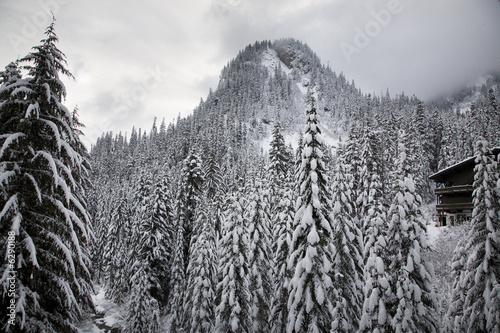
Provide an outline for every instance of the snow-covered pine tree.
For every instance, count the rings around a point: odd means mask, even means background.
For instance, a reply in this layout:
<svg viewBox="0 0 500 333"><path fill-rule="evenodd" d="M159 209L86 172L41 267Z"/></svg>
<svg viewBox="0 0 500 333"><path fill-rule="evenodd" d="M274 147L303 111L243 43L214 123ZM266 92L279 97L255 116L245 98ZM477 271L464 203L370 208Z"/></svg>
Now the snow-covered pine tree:
<svg viewBox="0 0 500 333"><path fill-rule="evenodd" d="M187 271L187 281L184 299L184 318L185 322L184 327L186 332L196 333L213 332L215 325L215 295L217 283L216 267L217 263L217 255L215 225L214 221L216 212L210 210L211 206L207 200L202 200L197 208L195 233L192 239L192 243L190 251L190 258Z"/></svg>
<svg viewBox="0 0 500 333"><path fill-rule="evenodd" d="M137 189L134 202L136 202L135 227L133 231L130 257L135 263L131 266L136 266L141 267L148 278L149 288L147 289L148 297L156 299L159 304L164 305L167 301L167 284L168 280L167 276L169 269L170 252L173 240L172 213L168 196L168 181L166 177L162 177L158 184L153 188L151 175L147 172L142 172ZM140 266L135 262L141 262Z"/></svg>
<svg viewBox="0 0 500 333"><path fill-rule="evenodd" d="M23 101L26 94L25 80L22 80L22 76L19 68L17 62L11 62L6 66L4 71L0 72L0 99L1 107L0 120L1 118L0 126L0 130L3 134L15 131L16 129L17 123L8 120L12 118L20 118L23 116L27 106L27 101Z"/></svg>
<svg viewBox="0 0 500 333"><path fill-rule="evenodd" d="M490 142L495 146L500 140L500 110L494 90L491 87L488 91L488 100L489 102L487 108L487 114L488 128L490 129L489 138ZM497 91L498 93L498 88Z"/></svg>
<svg viewBox="0 0 500 333"><path fill-rule="evenodd" d="M152 212L152 173L148 170L141 170L136 176L135 182L133 186L133 195L132 199L133 207L133 214L131 226L132 238L132 247L136 246L139 241L142 234L141 226L151 222Z"/></svg>
<svg viewBox="0 0 500 333"><path fill-rule="evenodd" d="M431 118L431 124L430 128L431 132L430 147L430 158L429 167L431 173L436 173L440 170L439 166L439 162L442 154L443 146L443 138L444 126L442 117L439 109L435 107L433 110Z"/></svg>
<svg viewBox="0 0 500 333"><path fill-rule="evenodd" d="M304 147L304 136L302 132L300 132L299 135L298 145L295 156L295 163L294 176L297 178L302 166L302 155ZM299 192L299 187L296 183L297 187L297 195Z"/></svg>
<svg viewBox="0 0 500 333"><path fill-rule="evenodd" d="M129 299L126 322L125 333L131 333L144 332L153 333L160 332L160 312L158 302L150 295L150 279L143 262L136 262L137 266L130 280L132 285L131 292Z"/></svg>
<svg viewBox="0 0 500 333"><path fill-rule="evenodd" d="M333 223L331 215L332 207L323 157L321 132L319 128L315 104L315 98L312 93L308 93L307 108L307 124L305 128L304 143L302 161L297 180L299 184L300 193L296 204L296 213L293 228L293 234L288 265L293 271L293 277L290 282L288 308L287 332L329 332L333 321L333 304L334 288L332 278L332 262L333 252L332 243Z"/></svg>
<svg viewBox="0 0 500 333"><path fill-rule="evenodd" d="M203 182L203 178L202 161L195 149L191 149L183 164L181 175L180 185L176 204L177 210L175 230L176 234L170 267L169 310L169 332L179 332L183 330L183 304L186 281L186 272L189 262L189 250L191 243L191 238L193 233L195 213L201 197Z"/></svg>
<svg viewBox="0 0 500 333"><path fill-rule="evenodd" d="M65 67L65 56L54 44L58 41L54 20L46 30L40 45L33 47L33 51L19 61L26 63L27 79L17 81L18 85L9 96L21 108L16 110L10 109L11 103L0 103L2 119L0 138L0 177L1 181L0 214L0 244L5 244L9 230L16 234L15 263L11 268L5 261L0 269L0 280L3 290L7 290L8 278L15 269L16 301L16 327L10 325L3 315L2 328L7 331L15 330L33 332L70 332L77 331L74 325L83 312L92 307L90 262L88 245L93 237L86 202L84 185L88 176L88 161L78 151L82 146L74 130L71 113L62 103L67 93L59 74L73 77ZM6 293L2 293L0 304L5 309L9 300ZM6 258L6 247L2 246L0 256Z"/></svg>
<svg viewBox="0 0 500 333"><path fill-rule="evenodd" d="M248 254L249 278L249 288L251 296L250 309L251 307L251 332L269 332L270 328L269 323L269 316L272 287L271 280L271 264L272 260L271 245L271 233L269 215L269 202L268 193L261 182L262 177L256 175L250 178L250 183L248 197L248 204L245 211L244 219L247 225L249 241Z"/></svg>
<svg viewBox="0 0 500 333"><path fill-rule="evenodd" d="M380 179L381 171L379 170L380 160L382 156L380 137L380 133L369 121L361 131L360 136L357 143L357 149L360 155L358 160L354 159L358 172L359 181L356 193L352 193L358 195L355 199L358 215L360 219L359 223L361 230L364 230L366 222L370 217L368 212L373 205L374 195L380 195L381 187ZM345 151L348 156L343 157L344 161L350 164L351 159L356 152ZM356 148L351 143L348 148L352 149ZM372 186L378 186L379 187L372 190ZM373 184L374 179L377 183Z"/></svg>
<svg viewBox="0 0 500 333"><path fill-rule="evenodd" d="M235 192L229 198L230 204L224 215L222 229L222 236L219 246L219 260L217 269L220 280L217 286L217 296L216 323L215 332L251 332L251 312L250 303L251 297L249 287L248 246L249 242L248 233L244 219L244 209L245 203L244 199L239 192Z"/></svg>
<svg viewBox="0 0 500 333"><path fill-rule="evenodd" d="M182 332L183 330L183 305L186 277L183 246L184 244L184 238L185 234L183 224L180 220L177 220L176 231L176 239L173 250L171 264L169 265L171 269L169 283L170 283L169 290L168 321L167 332L173 333Z"/></svg>
<svg viewBox="0 0 500 333"><path fill-rule="evenodd" d="M462 130L463 133L460 142L462 146L462 150L463 151L459 152L460 156L459 160L462 160L469 156L474 155L475 143L483 138L483 134L486 130L484 122L485 118L483 114L482 109L478 109L475 103L471 103L470 111L466 113L467 118L464 128Z"/></svg>
<svg viewBox="0 0 500 333"><path fill-rule="evenodd" d="M390 287L395 296L390 305L386 302L388 313L390 317L392 329L397 332L436 332L439 328L436 316L437 310L437 304L431 283L433 269L421 260L421 252L428 249L425 229L420 212L421 198L416 192L414 181L413 165L408 164L413 159L407 156L413 152L407 150L405 145L408 141L408 135L401 130L396 167L394 174L394 198L387 214L388 221L387 250L385 254L388 258L389 263L387 270L390 280Z"/></svg>
<svg viewBox="0 0 500 333"><path fill-rule="evenodd" d="M271 332L282 333L286 332L286 328L288 316L287 306L289 293L289 283L292 276L292 270L288 268L288 264L287 260L289 253L292 236L292 226L295 214L294 203L294 190L292 181L285 180L284 187L280 195L276 208L272 210L274 213L273 224L273 245L272 249L274 254L273 265L273 289L271 303L271 315L270 319L271 327Z"/></svg>
<svg viewBox="0 0 500 333"><path fill-rule="evenodd" d="M431 175L429 164L430 160L429 145L428 139L424 137L426 135L418 133L424 129L418 127L418 123L409 123L408 133L412 133L412 136L408 135L405 143L407 151L411 151L413 153L406 157L414 160L408 162L412 165L413 171L414 182L417 194L421 196L423 202L429 202L434 196L431 191L430 181L428 177Z"/></svg>
<svg viewBox="0 0 500 333"><path fill-rule="evenodd" d="M171 184L170 180L164 172L154 187L152 202L152 214L150 223L145 222L141 229L143 233L141 241L147 254L146 259L150 272L150 277L153 283L151 290L151 295L158 301L160 308L168 305L168 289L169 281L170 265L175 239L175 235L174 216L171 202L170 191Z"/></svg>
<svg viewBox="0 0 500 333"><path fill-rule="evenodd" d="M166 247L163 241L166 231L163 222L153 217L155 205L152 184L152 176L148 170L142 170L138 178L134 195L134 214L131 225L131 242L129 243L126 269L128 280L125 284L129 286L130 293L127 306L128 312L126 332L157 332L159 328L159 305L157 300L152 296L151 291L157 292L160 287L160 279L164 278L163 274L166 267L164 258L167 254Z"/></svg>
<svg viewBox="0 0 500 333"><path fill-rule="evenodd" d="M278 185L282 181L284 177L290 173L293 164L292 157L290 153L287 149L284 138L281 132L281 126L278 122L274 126L272 134L272 139L270 143L269 155L269 159L268 178L275 184L273 185Z"/></svg>
<svg viewBox="0 0 500 333"><path fill-rule="evenodd" d="M205 194L208 198L213 198L217 195L221 194L225 192L224 183L224 177L222 173L221 169L216 159L215 151L212 151L206 161L203 167L204 179L203 187Z"/></svg>
<svg viewBox="0 0 500 333"><path fill-rule="evenodd" d="M461 240L457 245L454 251L452 267L453 287L449 306L446 314L443 320L443 323L441 331L445 333L464 332L468 330L462 325L463 311L463 307L466 295L467 286L463 285L466 281L465 276L466 272L467 254L465 248L466 243L465 240Z"/></svg>
<svg viewBox="0 0 500 333"><path fill-rule="evenodd" d="M114 197L105 191L99 194L95 191L90 190L88 194L89 208L89 212L93 226L95 237L96 238L91 247L91 255L93 266L93 271L92 269L93 276L92 278L95 283L104 284L105 275L105 271L109 261L103 257L104 249L107 244L108 223L111 219L111 203L114 202ZM97 260L98 257L102 260Z"/></svg>
<svg viewBox="0 0 500 333"><path fill-rule="evenodd" d="M467 262L467 269L465 273L465 280L461 284L467 288L465 292L466 296L463 306L463 320L462 325L470 332L500 332L500 273L498 269L500 265L500 242L499 238L500 232L500 196L498 184L499 178L498 162L492 153L487 141L481 138L475 144L476 164L474 171L473 198L472 227L466 249L469 254Z"/></svg>
<svg viewBox="0 0 500 333"><path fill-rule="evenodd" d="M382 192L384 195L384 201L389 202L392 198L389 194L389 190L391 182L390 179L390 173L394 164L394 160L396 155L397 145L397 133L396 129L399 122L394 113L395 112L389 111L385 118L379 122L380 128L380 151L381 157L379 160L379 165L377 166L380 171L380 181Z"/></svg>
<svg viewBox="0 0 500 333"><path fill-rule="evenodd" d="M271 193L270 198L270 205L272 232L273 245L272 250L274 254L272 269L273 290L271 300L271 313L270 317L271 331L277 333L286 332L286 327L288 314L287 310L288 296L288 286L291 276L291 270L288 269L287 261L291 239L291 227L295 213L294 208L294 192L292 180L293 170L293 164L292 155L287 152L287 148L278 123L274 127L269 156L268 179Z"/></svg>
<svg viewBox="0 0 500 333"><path fill-rule="evenodd" d="M332 200L333 208L332 212L333 224L332 244L334 249L332 264L332 278L335 291L333 299L333 316L332 331L352 332L357 330L362 308L363 296L362 290L363 286L363 239L361 231L358 226L353 189L353 176L349 172L350 165L341 160L337 164L332 183Z"/></svg>
<svg viewBox="0 0 500 333"><path fill-rule="evenodd" d="M125 303L129 290L128 284L129 275L128 254L131 236L131 226L132 212L126 190L121 189L114 203L114 207L110 214L110 219L107 223L108 227L105 238L106 240L102 255L104 276L104 282L106 286L106 296L110 299L119 304Z"/></svg>
<svg viewBox="0 0 500 333"><path fill-rule="evenodd" d="M204 165L203 171L204 173L204 181L203 186L204 196L209 199L211 208L208 208L214 212L214 219L213 221L216 233L220 235L221 229L221 212L223 209L224 195L226 192L226 185L224 181L224 176L220 167L216 159L216 155L213 150L209 155L209 156Z"/></svg>
<svg viewBox="0 0 500 333"><path fill-rule="evenodd" d="M364 215L359 217L363 219L364 233L364 252L363 256L364 260L364 299L359 326L359 332L379 332L390 331L390 322L387 315L386 304L391 298L391 291L389 288L389 280L385 269L389 264L389 259L385 256L386 250L386 206L380 178L378 172L369 172L363 183L367 184L368 190L364 210ZM372 169L377 170L376 162L373 161ZM344 156L339 163L347 163Z"/></svg>
<svg viewBox="0 0 500 333"><path fill-rule="evenodd" d="M178 223L182 224L184 234L182 247L184 255L184 270L187 269L189 258L189 248L193 230L195 210L201 196L204 179L201 158L195 149L191 149L183 163L183 167L181 173L181 182L177 198L177 215Z"/></svg>
<svg viewBox="0 0 500 333"><path fill-rule="evenodd" d="M360 151L363 145L361 144L362 140L362 131L360 123L356 121L351 126L348 139L347 139L344 152L346 161L349 161L349 163L353 177L353 191L354 197L356 201L356 211L359 213L356 215L361 215L359 211L360 209L360 204L358 204L358 198L362 198L362 191L360 183L361 172L363 167L361 159L362 155ZM364 226L359 225L360 229ZM362 223L361 219L358 223Z"/></svg>

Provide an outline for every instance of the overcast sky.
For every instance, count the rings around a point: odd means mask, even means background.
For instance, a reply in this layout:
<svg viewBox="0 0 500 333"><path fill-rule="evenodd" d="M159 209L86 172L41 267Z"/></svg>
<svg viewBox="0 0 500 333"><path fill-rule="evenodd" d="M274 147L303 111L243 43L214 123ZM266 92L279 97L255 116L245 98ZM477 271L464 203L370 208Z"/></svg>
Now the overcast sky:
<svg viewBox="0 0 500 333"><path fill-rule="evenodd" d="M473 82L480 76L500 69L500 1L495 0L247 0L124 1L120 0L0 0L0 68L27 54L32 46L38 44L51 18L50 11L56 15L56 31L60 39L59 48L66 54L69 68L76 78L75 82L67 82L67 108L79 105L81 120L87 125L85 143L89 146L105 130L129 132L133 125L149 131L154 115L169 122L180 114L184 116L190 113L207 94L209 89L217 87L220 71L243 47L256 41L293 37L309 45L325 63L338 73L342 72L365 92L385 93L387 87L392 95L403 92L425 100L447 92L460 85Z"/></svg>

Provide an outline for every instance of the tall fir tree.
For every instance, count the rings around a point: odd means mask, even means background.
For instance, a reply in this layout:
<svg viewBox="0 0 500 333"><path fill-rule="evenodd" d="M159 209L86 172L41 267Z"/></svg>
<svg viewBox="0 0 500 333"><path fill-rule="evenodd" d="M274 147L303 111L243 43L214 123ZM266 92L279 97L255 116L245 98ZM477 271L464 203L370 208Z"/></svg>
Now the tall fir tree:
<svg viewBox="0 0 500 333"><path fill-rule="evenodd" d="M204 181L203 186L205 194L208 198L214 198L218 195L225 193L224 182L224 177L222 173L221 169L217 161L215 151L211 151L203 167Z"/></svg>
<svg viewBox="0 0 500 333"><path fill-rule="evenodd" d="M114 207L110 214L110 220L107 221L108 227L105 238L105 244L102 255L104 267L104 281L106 288L106 296L110 299L119 304L124 303L129 290L128 286L129 270L129 266L127 260L131 237L131 220L133 215L127 192L122 188L114 202Z"/></svg>
<svg viewBox="0 0 500 333"><path fill-rule="evenodd" d="M362 291L363 285L363 240L361 231L358 226L353 189L353 176L349 172L350 164L339 162L332 182L332 201L333 207L332 212L333 224L332 243L334 250L332 264L332 278L335 291L333 300L334 304L332 330L346 332L357 330L361 312L363 299Z"/></svg>
<svg viewBox="0 0 500 333"><path fill-rule="evenodd" d="M145 271L141 274L147 275L146 290L141 293L146 295L134 295L143 298L155 299L158 305L166 305L168 293L168 277L170 254L173 240L172 213L169 201L167 185L168 181L166 177L161 177L160 181L153 187L152 181L153 181L152 175L147 171L142 171L138 183L138 188L134 197L136 204L132 234L132 243L130 247L129 257L131 260L130 268L132 277L136 275L135 271L138 269ZM130 286L135 284L131 281Z"/></svg>
<svg viewBox="0 0 500 333"><path fill-rule="evenodd" d="M8 121L12 118L19 118L23 116L28 104L25 100L26 92L30 91L26 89L26 80L22 80L21 72L17 62L11 62L6 66L4 71L0 72L0 102L2 106L0 117L1 121L0 128L1 133L7 133L16 131L17 122Z"/></svg>
<svg viewBox="0 0 500 333"><path fill-rule="evenodd" d="M359 181L356 193L358 195L355 199L358 215L360 219L359 223L361 230L365 229L370 209L371 209L375 198L380 199L381 191L381 180L380 159L382 155L380 135L380 131L377 131L374 126L369 123L361 131L358 143L359 161L356 160L355 167L357 163L358 176ZM343 153L352 157L356 152L347 151ZM350 165L350 161L347 156L343 160ZM352 144L348 146L351 149L355 148Z"/></svg>
<svg viewBox="0 0 500 333"><path fill-rule="evenodd" d="M183 332L183 302L184 296L186 275L185 268L183 247L185 234L182 222L178 219L176 227L176 238L170 266L171 272L170 271L169 288L168 322L167 328L167 332L174 333L179 332Z"/></svg>
<svg viewBox="0 0 500 333"><path fill-rule="evenodd" d="M490 133L489 137L492 145L500 145L500 109L498 105L497 98L493 89L491 87L488 91L488 95L489 105L487 106L488 128L490 129Z"/></svg>
<svg viewBox="0 0 500 333"><path fill-rule="evenodd" d="M249 253L248 257L251 300L250 304L251 312L252 332L267 332L270 330L269 319L270 304L272 288L271 279L271 264L272 260L271 245L271 233L269 215L269 202L268 193L259 176L250 178L250 192L248 195L248 204L245 214L245 220L247 226L249 241Z"/></svg>
<svg viewBox="0 0 500 333"><path fill-rule="evenodd" d="M463 313L463 307L468 287L463 284L466 283L465 275L466 273L467 253L465 247L465 240L461 240L457 245L454 251L452 266L453 288L451 295L450 303L443 321L442 332L450 333L457 332L465 332L466 330L462 323Z"/></svg>
<svg viewBox="0 0 500 333"><path fill-rule="evenodd" d="M222 237L219 244L219 259L217 271L220 278L217 287L217 298L216 321L215 332L251 332L251 310L250 305L251 297L249 288L248 245L249 244L248 233L244 219L244 212L245 200L241 197L241 193L236 192L231 195L230 199L230 204L224 215L222 233Z"/></svg>
<svg viewBox="0 0 500 333"><path fill-rule="evenodd" d="M152 198L152 211L150 220L144 219L141 227L142 233L141 241L143 250L145 254L145 260L149 269L148 272L152 283L150 293L156 299L161 307L168 305L168 287L171 257L172 257L175 236L174 215L171 201L170 192L171 182L165 173L159 175L159 180L154 187Z"/></svg>
<svg viewBox="0 0 500 333"><path fill-rule="evenodd" d="M215 325L215 295L217 283L217 277L216 270L217 260L215 222L215 214L207 200L203 200L197 209L196 226L196 231L193 237L190 252L190 258L187 271L187 279L186 290L184 300L184 309L185 331L193 333L213 332Z"/></svg>
<svg viewBox="0 0 500 333"><path fill-rule="evenodd" d="M462 325L469 332L496 332L500 330L500 273L498 269L500 265L499 243L500 225L500 194L498 185L499 177L498 163L489 146L488 142L481 137L476 143L475 148L476 155L474 172L473 197L472 227L466 249L469 254L467 262L467 267L462 285L466 288L464 292L466 295L463 306L463 314Z"/></svg>
<svg viewBox="0 0 500 333"><path fill-rule="evenodd" d="M209 199L210 203L210 209L215 213L213 222L216 234L220 234L221 230L221 213L224 208L223 206L224 200L224 196L227 190L222 171L216 159L216 155L214 151L212 151L209 156L204 165L203 171L204 173L203 196Z"/></svg>
<svg viewBox="0 0 500 333"><path fill-rule="evenodd" d="M293 271L289 291L287 332L326 332L330 331L333 319L333 305L334 287L332 279L332 261L334 250L332 246L333 223L331 215L332 207L328 185L328 180L323 159L322 140L315 104L315 95L309 92L307 103L307 124L305 128L304 143L301 166L298 174L299 194L296 205L296 213L293 228L293 233L288 264Z"/></svg>
<svg viewBox="0 0 500 333"><path fill-rule="evenodd" d="M292 155L288 153L283 136L282 136L279 124L276 124L273 131L273 137L269 154L268 181L270 185L271 196L270 204L272 232L274 241L272 249L274 255L272 273L273 289L271 301L271 312L270 316L271 332L285 332L288 314L287 310L288 296L288 287L291 276L291 270L288 269L287 260L291 239L291 228L295 212L294 209L294 192L292 178L294 173Z"/></svg>
<svg viewBox="0 0 500 333"><path fill-rule="evenodd" d="M160 310L157 300L151 296L150 291L151 287L150 282L150 277L146 271L147 269L144 262L137 262L137 266L134 273L131 277L131 293L129 299L125 330L123 332L128 333L144 332L153 333L160 332Z"/></svg>
<svg viewBox="0 0 500 333"><path fill-rule="evenodd" d="M195 149L191 149L188 155L183 162L183 167L181 173L181 182L177 198L177 215L178 223L182 224L183 232L184 232L182 245L184 256L184 270L187 269L189 254L189 250L194 224L194 215L202 193L204 178L201 158Z"/></svg>
<svg viewBox="0 0 500 333"><path fill-rule="evenodd" d="M354 122L351 126L348 139L347 138L344 154L346 153L345 160L350 162L349 163L353 177L353 194L356 201L356 209L359 216L361 208L363 199L363 193L360 182L361 174L363 169L361 158L362 158L361 149L364 148L362 142L362 131L361 126L359 122ZM363 228L361 224L358 227ZM367 129L367 134L370 131ZM357 222L362 223L361 220Z"/></svg>
<svg viewBox="0 0 500 333"><path fill-rule="evenodd" d="M270 163L268 170L269 175L268 177L273 183L277 185L281 181L280 178L282 178L290 173L292 158L291 153L287 149L284 138L281 132L281 125L278 123L276 123L273 129L272 135L272 139L270 143L269 157Z"/></svg>
<svg viewBox="0 0 500 333"><path fill-rule="evenodd" d="M33 51L21 60L28 77L21 80L14 74L9 77L16 80L16 87L10 94L7 101L0 104L1 123L0 144L0 176L1 181L0 210L0 254L4 261L0 269L0 280L3 290L8 290L9 278L14 276L16 288L15 309L15 325L10 325L4 311L2 317L2 328L6 331L76 332L75 323L84 312L92 308L89 242L93 236L86 201L86 187L89 165L81 150L83 146L72 122L72 115L63 104L67 92L59 75L73 76L66 68L65 56L56 46L58 38L55 32L55 19L46 30L40 45L33 47ZM15 234L15 263L6 262L8 232ZM10 301L6 293L2 293L0 304L5 310ZM0 89L0 95L10 90L8 79Z"/></svg>
<svg viewBox="0 0 500 333"><path fill-rule="evenodd" d="M292 236L292 226L295 214L294 203L295 199L293 185L291 181L285 181L285 186L279 197L280 199L275 209L272 209L275 213L272 224L273 226L273 240L275 240L273 244L272 251L274 253L273 266L273 290L272 294L270 319L271 325L271 332L286 332L286 328L288 316L288 312L287 308L289 292L289 287L292 271L288 266L287 260L289 253Z"/></svg>
<svg viewBox="0 0 500 333"><path fill-rule="evenodd" d="M420 212L421 198L416 192L414 180L413 165L409 163L413 160L409 155L413 153L405 148L408 141L408 136L403 130L400 134L400 141L398 149L398 155L394 177L393 200L387 214L388 222L387 247L386 255L390 263L387 268L391 288L394 297L387 308L392 328L396 332L408 331L419 332L436 332L439 328L436 316L437 304L431 283L433 269L423 262L421 255L428 247L425 229Z"/></svg>
<svg viewBox="0 0 500 333"><path fill-rule="evenodd" d="M390 323L387 315L386 302L390 301L391 293L386 269L390 263L390 259L385 255L387 246L386 241L386 205L380 177L377 172L369 172L365 183L368 188L364 210L364 215L359 217L363 219L364 233L364 264L363 268L364 272L364 298L359 327L359 332L379 332L390 331ZM339 163L346 163L345 158ZM374 164L373 169L378 168Z"/></svg>

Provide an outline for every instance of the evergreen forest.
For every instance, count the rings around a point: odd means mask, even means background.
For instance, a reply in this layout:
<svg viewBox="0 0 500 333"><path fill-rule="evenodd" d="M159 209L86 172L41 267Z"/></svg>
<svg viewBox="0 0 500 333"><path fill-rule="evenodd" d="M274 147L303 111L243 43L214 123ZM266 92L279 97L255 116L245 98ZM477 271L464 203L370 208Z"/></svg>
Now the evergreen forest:
<svg viewBox="0 0 500 333"><path fill-rule="evenodd" d="M81 143L85 128L79 119L79 107L65 105L66 91L62 77L72 78L52 22L38 45L27 55L6 65L0 76L0 328L6 332L82 332L82 322L97 318L103 307L95 302L98 293L120 310L120 320L113 332L312 332L500 332L500 156L493 154L493 148L500 146L500 75L492 74L480 85L470 86L448 97L425 102L414 96L364 93L345 77L324 65L307 44L291 39L257 42L240 51L221 71L219 84L187 116L167 121L160 113L147 129L135 127L120 133L104 132L90 148ZM460 228L461 240L448 249L449 262L437 257L427 232L436 198L430 176L475 155L472 217ZM441 270L450 276L447 284L436 283Z"/></svg>

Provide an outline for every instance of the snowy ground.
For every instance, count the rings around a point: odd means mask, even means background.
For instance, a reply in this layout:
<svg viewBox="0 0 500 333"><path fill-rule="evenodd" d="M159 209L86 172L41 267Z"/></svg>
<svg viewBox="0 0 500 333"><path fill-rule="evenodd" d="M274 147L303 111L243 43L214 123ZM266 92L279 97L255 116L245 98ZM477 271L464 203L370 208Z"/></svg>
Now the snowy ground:
<svg viewBox="0 0 500 333"><path fill-rule="evenodd" d="M430 244L431 246L435 244L436 241L439 237L443 231L447 227L436 227L434 222L432 225L428 225L427 228L427 232L429 239Z"/></svg>
<svg viewBox="0 0 500 333"><path fill-rule="evenodd" d="M440 227L436 226L436 222L432 220L426 220L427 226L426 224L427 229L427 233L429 242L432 248L433 247L439 239L442 234L446 232L447 232L447 227Z"/></svg>
<svg viewBox="0 0 500 333"><path fill-rule="evenodd" d="M424 217L427 222L427 232L431 250L424 254L424 261L432 263L434 270L433 286L436 293L437 299L440 309L440 316L443 317L447 310L452 289L453 280L451 275L452 271L451 267L453 259L453 253L457 243L467 235L467 231L468 225L449 226L437 227L435 222L432 218L432 214L434 210L434 205L423 206Z"/></svg>
<svg viewBox="0 0 500 333"><path fill-rule="evenodd" d="M120 332L125 320L123 309L105 298L105 290L99 287L97 295L93 295L93 299L97 314L87 319L81 323L80 329L82 333L99 333L103 332L116 333Z"/></svg>

